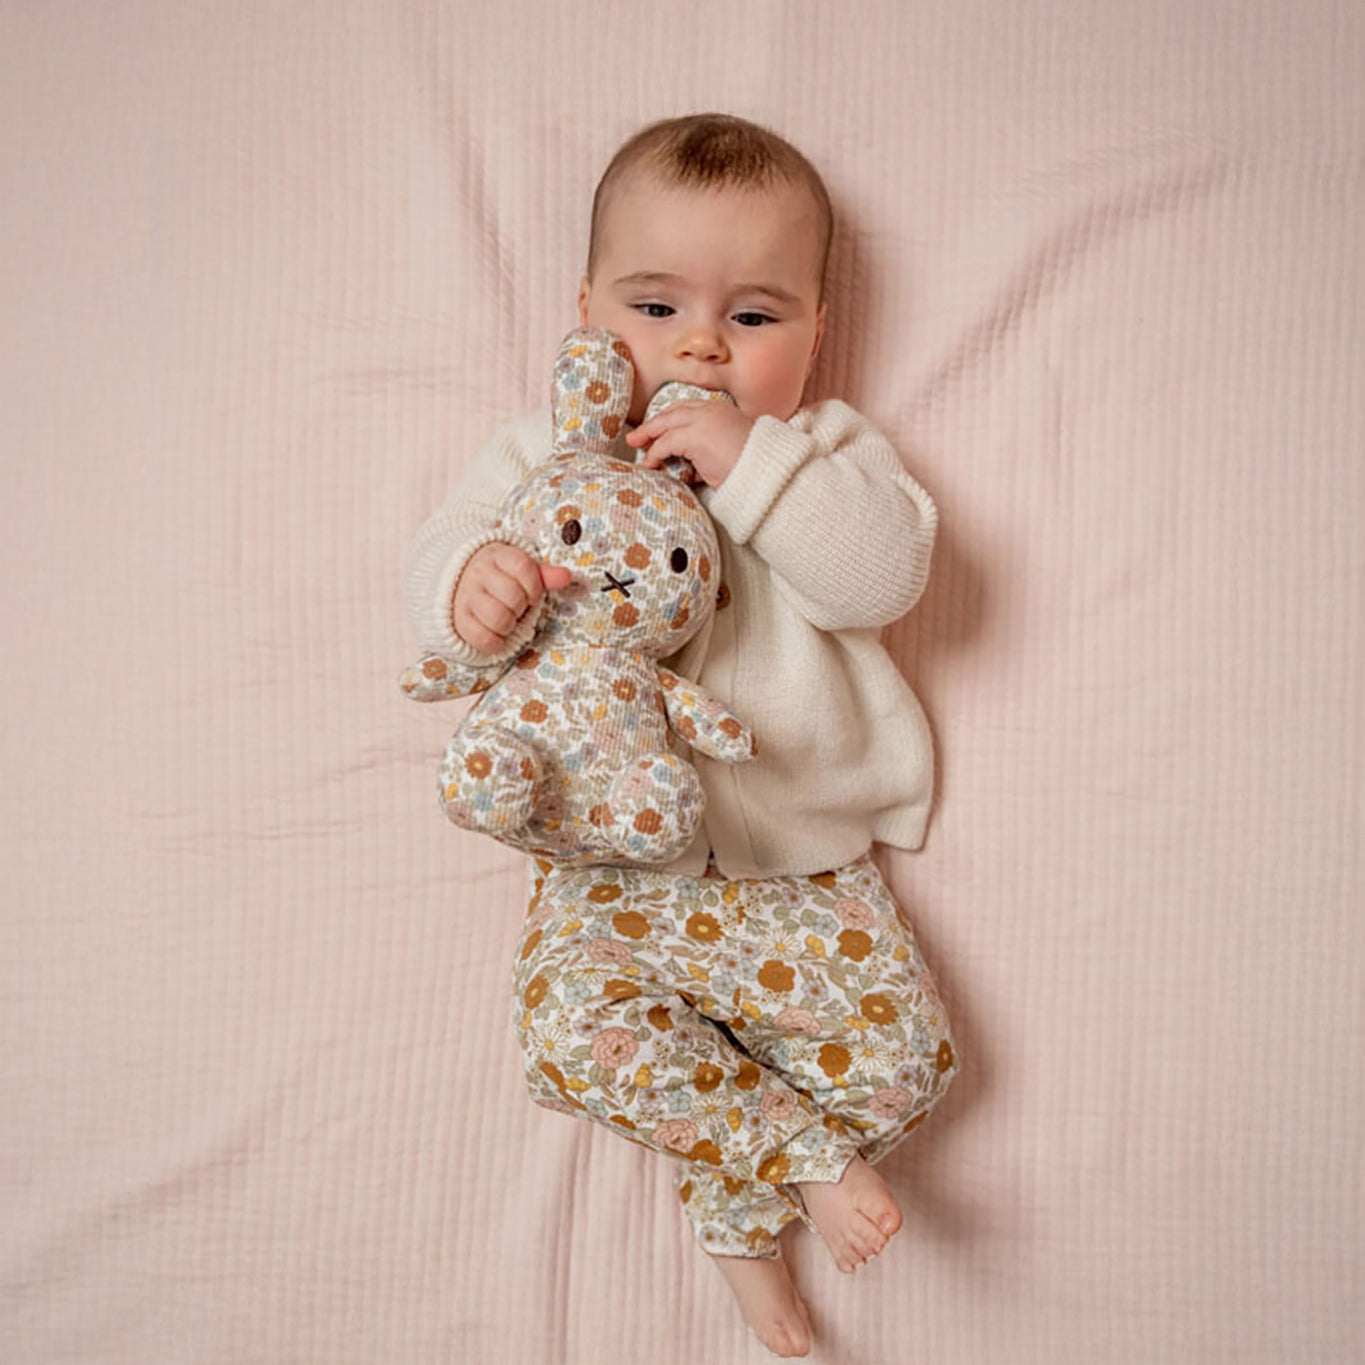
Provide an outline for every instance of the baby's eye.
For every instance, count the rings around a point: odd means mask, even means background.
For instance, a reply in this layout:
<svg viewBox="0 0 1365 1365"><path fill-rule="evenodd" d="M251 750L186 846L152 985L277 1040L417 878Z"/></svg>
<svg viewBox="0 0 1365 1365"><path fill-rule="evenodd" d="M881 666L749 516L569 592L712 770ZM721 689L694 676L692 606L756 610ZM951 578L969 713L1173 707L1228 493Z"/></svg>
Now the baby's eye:
<svg viewBox="0 0 1365 1365"><path fill-rule="evenodd" d="M672 552L670 559L670 567L674 573L681 573L686 570L689 560L686 550L681 547L677 547Z"/></svg>
<svg viewBox="0 0 1365 1365"><path fill-rule="evenodd" d="M656 302L646 302L633 305L636 310L651 318L661 319L671 316L676 311L669 305Z"/></svg>
<svg viewBox="0 0 1365 1365"><path fill-rule="evenodd" d="M746 327L759 327L776 320L772 316L756 311L745 311L733 315L733 320L740 325Z"/></svg>

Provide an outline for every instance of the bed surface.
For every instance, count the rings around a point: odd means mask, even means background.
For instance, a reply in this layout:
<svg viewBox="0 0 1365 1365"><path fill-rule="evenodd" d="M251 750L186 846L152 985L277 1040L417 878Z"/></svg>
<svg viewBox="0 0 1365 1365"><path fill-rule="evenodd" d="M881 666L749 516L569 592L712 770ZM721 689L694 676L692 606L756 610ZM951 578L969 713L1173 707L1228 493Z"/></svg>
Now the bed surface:
<svg viewBox="0 0 1365 1365"><path fill-rule="evenodd" d="M783 1241L831 1365L1358 1362L1365 1350L1365 870L1365 251L1365 11L1348 1L1032 5L698 1L661 45L656 8L624 4L14 4L0 5L0 630L7 646L0 676L0 1359L19 1365L717 1364L766 1360L688 1233L659 1160L526 1099L507 1004L526 876L516 854L448 827L434 802L434 768L453 714L404 702L394 680L412 654L397 593L402 545L497 424L543 401L556 341L570 325L594 179L620 140L654 116L719 107L777 126L825 171L840 217L830 329L813 392L848 398L892 436L941 509L942 529L926 598L886 639L933 721L941 770L926 849L883 860L947 998L965 1068L940 1110L883 1167L906 1210L906 1229L880 1261L849 1281L798 1226Z"/></svg>

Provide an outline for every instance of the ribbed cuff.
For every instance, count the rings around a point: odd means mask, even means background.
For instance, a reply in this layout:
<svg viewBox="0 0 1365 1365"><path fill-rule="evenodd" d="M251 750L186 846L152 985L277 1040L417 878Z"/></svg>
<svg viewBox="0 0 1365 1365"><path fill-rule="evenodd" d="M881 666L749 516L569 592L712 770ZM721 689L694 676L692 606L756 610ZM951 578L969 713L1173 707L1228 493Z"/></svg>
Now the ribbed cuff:
<svg viewBox="0 0 1365 1365"><path fill-rule="evenodd" d="M735 543L744 544L749 540L793 475L816 451L818 445L811 435L796 430L787 423L770 416L761 416L756 420L739 458L720 488L704 491L702 501L713 518L721 524Z"/></svg>

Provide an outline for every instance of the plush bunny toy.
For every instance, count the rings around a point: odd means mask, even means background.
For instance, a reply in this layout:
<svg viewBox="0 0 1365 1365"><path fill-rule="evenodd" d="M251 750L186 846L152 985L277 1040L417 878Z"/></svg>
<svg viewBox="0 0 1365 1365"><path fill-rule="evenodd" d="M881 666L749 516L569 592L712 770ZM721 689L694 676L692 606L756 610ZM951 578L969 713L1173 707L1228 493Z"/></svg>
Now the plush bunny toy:
<svg viewBox="0 0 1365 1365"><path fill-rule="evenodd" d="M557 357L553 385L554 453L507 494L492 539L507 540L545 563L567 567L574 575L569 587L545 594L534 637L517 656L472 666L431 654L404 672L400 686L416 701L482 694L446 748L438 776L442 805L451 821L558 864L659 865L677 857L692 841L705 801L697 770L680 754L676 736L707 756L736 764L754 757L752 734L715 697L660 665L707 624L716 606L719 552L710 518L685 481L685 461L660 470L638 467L608 453L627 418L635 371L624 343L603 329L580 328L568 335ZM649 415L682 398L727 396L674 383L655 396Z"/></svg>

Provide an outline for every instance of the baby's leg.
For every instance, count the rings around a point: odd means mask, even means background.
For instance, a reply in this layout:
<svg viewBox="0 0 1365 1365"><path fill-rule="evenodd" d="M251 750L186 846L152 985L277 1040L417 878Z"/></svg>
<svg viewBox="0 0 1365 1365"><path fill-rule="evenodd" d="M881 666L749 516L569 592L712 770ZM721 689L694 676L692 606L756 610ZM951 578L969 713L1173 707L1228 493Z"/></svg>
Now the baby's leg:
<svg viewBox="0 0 1365 1365"><path fill-rule="evenodd" d="M932 1111L955 1074L958 1065L943 1007L913 939L869 856L844 868L814 877L738 883L748 926L770 952L740 1000L751 1020L743 1035L746 1048L856 1135L862 1152L835 1178L797 1179L808 1210L841 1269L851 1270L881 1250L902 1221L893 1194L872 1167Z"/></svg>
<svg viewBox="0 0 1365 1365"><path fill-rule="evenodd" d="M717 1023L722 1004L708 990L726 978L710 965L734 908L722 906L714 883L642 871L594 868L551 870L541 884L521 944L515 973L517 1024L532 1095L539 1103L601 1122L638 1143L744 1181L756 1181L774 1188L801 1180L836 1180L857 1150L857 1139L807 1097L734 1045Z"/></svg>

